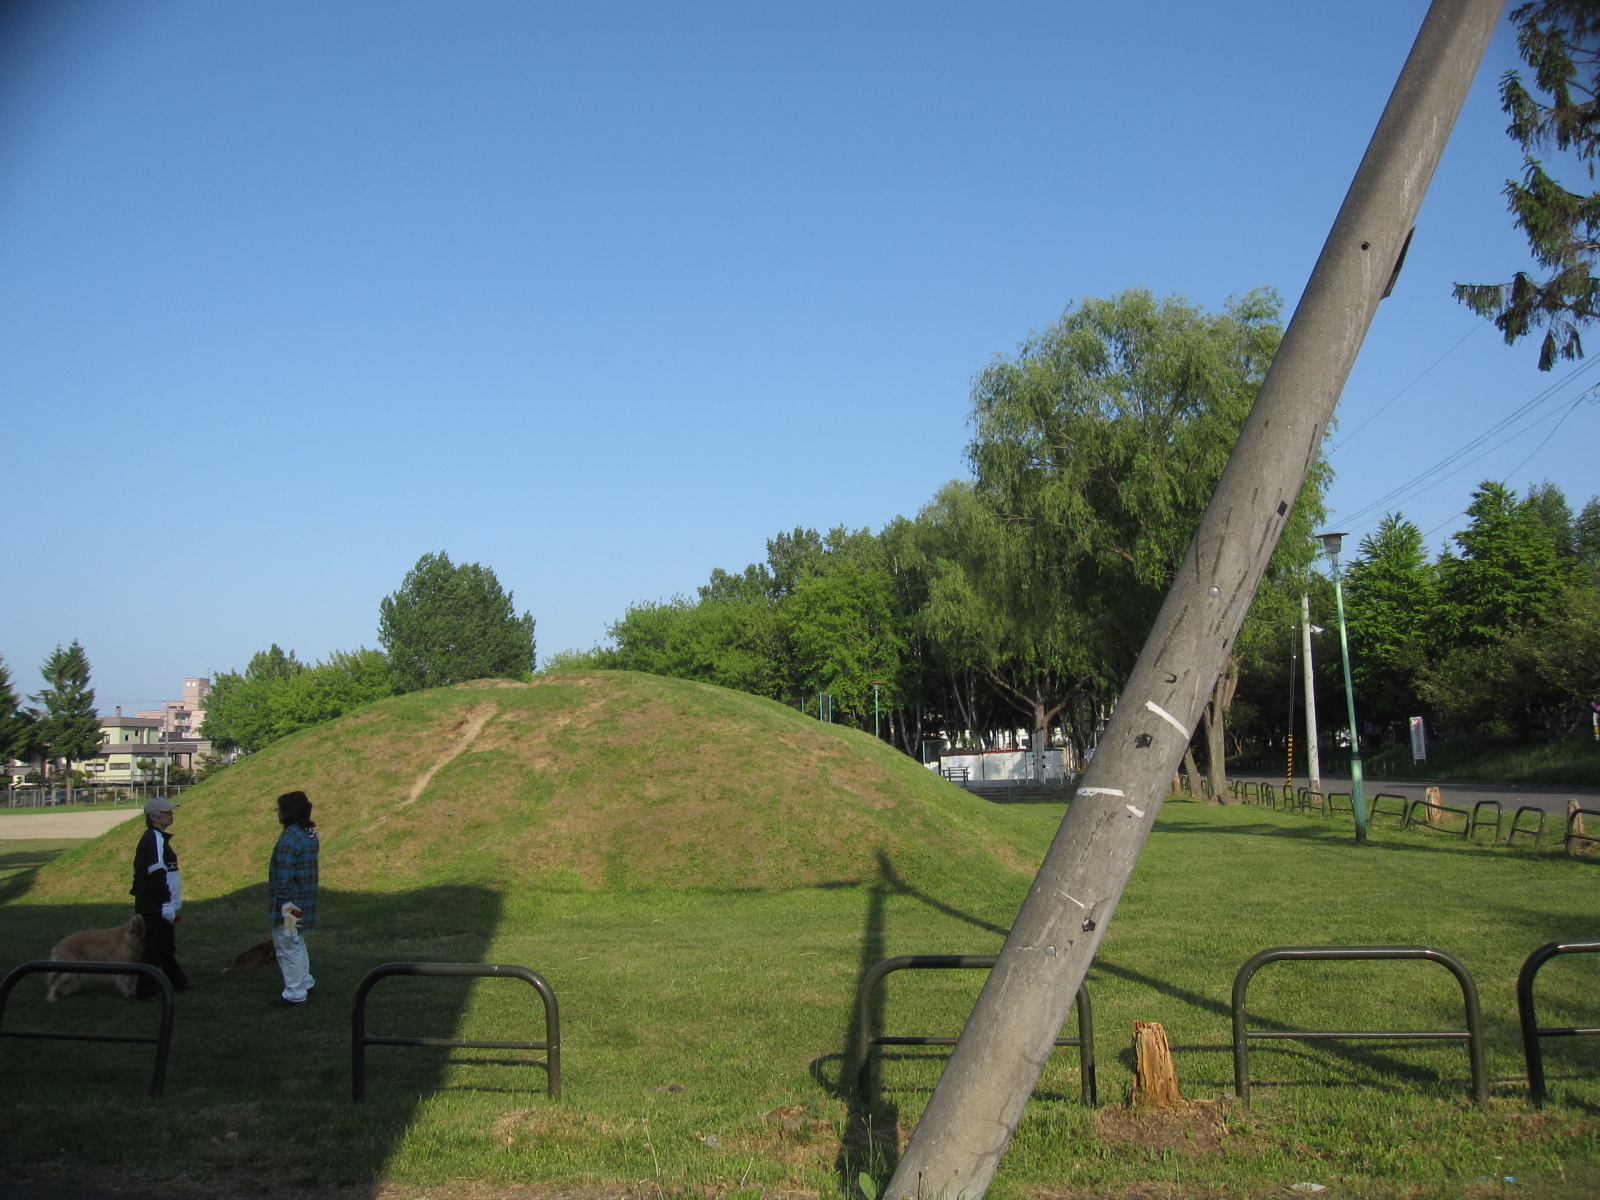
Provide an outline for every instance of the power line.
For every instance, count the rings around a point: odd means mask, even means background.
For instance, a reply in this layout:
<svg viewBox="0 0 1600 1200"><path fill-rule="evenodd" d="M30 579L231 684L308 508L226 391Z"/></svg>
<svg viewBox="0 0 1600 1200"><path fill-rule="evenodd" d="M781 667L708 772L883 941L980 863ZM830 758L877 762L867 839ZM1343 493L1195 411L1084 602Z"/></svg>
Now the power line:
<svg viewBox="0 0 1600 1200"><path fill-rule="evenodd" d="M1490 318L1484 318L1448 349L1375 411L1364 421L1336 444L1333 449L1341 449L1368 426L1415 385L1489 322Z"/></svg>
<svg viewBox="0 0 1600 1200"><path fill-rule="evenodd" d="M1401 499L1408 499L1428 489L1498 448L1498 444L1483 454L1464 462L1459 461L1520 422L1550 400L1567 385L1600 363L1600 357L1584 363L1509 414L1490 428L1457 450L1377 499L1341 518L1345 522L1353 524L1375 512L1386 509Z"/></svg>

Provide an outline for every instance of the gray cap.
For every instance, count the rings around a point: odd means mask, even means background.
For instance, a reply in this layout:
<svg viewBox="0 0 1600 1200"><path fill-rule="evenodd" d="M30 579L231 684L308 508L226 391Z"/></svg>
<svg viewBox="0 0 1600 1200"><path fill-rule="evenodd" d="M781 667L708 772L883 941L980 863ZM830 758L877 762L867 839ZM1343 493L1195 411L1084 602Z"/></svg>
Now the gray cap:
<svg viewBox="0 0 1600 1200"><path fill-rule="evenodd" d="M146 801L143 812L146 816L150 816L176 811L177 805L171 801L159 798L153 798Z"/></svg>

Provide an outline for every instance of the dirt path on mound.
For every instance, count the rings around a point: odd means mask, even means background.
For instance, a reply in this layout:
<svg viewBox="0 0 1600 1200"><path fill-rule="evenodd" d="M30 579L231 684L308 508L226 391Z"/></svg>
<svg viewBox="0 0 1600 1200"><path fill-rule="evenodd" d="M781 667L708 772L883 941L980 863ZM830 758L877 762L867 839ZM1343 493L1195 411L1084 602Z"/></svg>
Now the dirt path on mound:
<svg viewBox="0 0 1600 1200"><path fill-rule="evenodd" d="M449 752L416 779L411 788L407 798L395 807L404 807L418 800L439 771L471 746L489 722L499 711L499 705L485 703L470 711L461 732L461 736Z"/></svg>

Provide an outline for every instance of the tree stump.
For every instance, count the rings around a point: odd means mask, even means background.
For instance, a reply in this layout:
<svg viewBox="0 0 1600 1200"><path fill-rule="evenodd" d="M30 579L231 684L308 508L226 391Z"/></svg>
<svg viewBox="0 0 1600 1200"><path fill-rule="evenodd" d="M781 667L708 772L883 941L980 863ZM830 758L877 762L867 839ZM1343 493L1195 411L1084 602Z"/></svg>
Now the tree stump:
<svg viewBox="0 0 1600 1200"><path fill-rule="evenodd" d="M1426 788L1426 813L1425 818L1428 823L1438 825L1443 823L1445 814L1442 805L1442 793L1440 788L1436 786Z"/></svg>
<svg viewBox="0 0 1600 1200"><path fill-rule="evenodd" d="M1570 798L1567 811L1568 825L1568 830L1574 838L1582 838L1587 836L1584 824L1584 817L1576 812L1581 808L1580 800ZM1576 844L1569 842L1569 849L1581 849L1588 843Z"/></svg>
<svg viewBox="0 0 1600 1200"><path fill-rule="evenodd" d="M1178 1085L1167 1039L1163 1026L1156 1022L1135 1021L1134 1026L1133 1048L1134 1062L1133 1106L1166 1108L1181 1104Z"/></svg>

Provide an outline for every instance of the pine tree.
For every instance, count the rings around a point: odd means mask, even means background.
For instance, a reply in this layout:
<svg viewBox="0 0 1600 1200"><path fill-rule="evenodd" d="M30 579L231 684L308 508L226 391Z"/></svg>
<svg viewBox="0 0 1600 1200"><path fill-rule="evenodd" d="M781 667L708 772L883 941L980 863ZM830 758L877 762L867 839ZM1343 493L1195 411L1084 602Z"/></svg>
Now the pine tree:
<svg viewBox="0 0 1600 1200"><path fill-rule="evenodd" d="M90 664L81 645L75 639L65 650L58 645L40 669L47 687L29 698L45 707L38 716L37 738L50 758L62 760L67 773L69 803L71 798L71 762L90 758L98 751L102 740L99 719L94 706L95 695L90 685Z"/></svg>
<svg viewBox="0 0 1600 1200"><path fill-rule="evenodd" d="M1514 492L1497 482L1485 480L1476 491L1467 511L1472 523L1454 536L1463 553L1445 556L1440 560L1441 602L1436 611L1434 636L1443 647L1487 644L1503 633L1539 621L1572 577L1572 562L1562 563L1555 542L1536 504L1519 501Z"/></svg>
<svg viewBox="0 0 1600 1200"><path fill-rule="evenodd" d="M12 684L10 670L0 658L0 762L26 758L33 748L34 720L20 705L20 699Z"/></svg>
<svg viewBox="0 0 1600 1200"><path fill-rule="evenodd" d="M1345 583L1352 654L1352 670L1364 716L1377 721L1403 720L1416 705L1416 678L1427 662L1427 621L1437 598L1437 570L1428 562L1421 531L1398 513L1386 515L1376 532L1362 539L1359 555L1346 571Z"/></svg>
<svg viewBox="0 0 1600 1200"><path fill-rule="evenodd" d="M1573 523L1573 536L1574 554L1581 563L1591 568L1600 568L1600 496L1591 497Z"/></svg>

